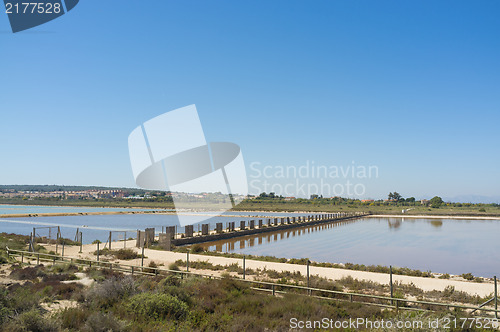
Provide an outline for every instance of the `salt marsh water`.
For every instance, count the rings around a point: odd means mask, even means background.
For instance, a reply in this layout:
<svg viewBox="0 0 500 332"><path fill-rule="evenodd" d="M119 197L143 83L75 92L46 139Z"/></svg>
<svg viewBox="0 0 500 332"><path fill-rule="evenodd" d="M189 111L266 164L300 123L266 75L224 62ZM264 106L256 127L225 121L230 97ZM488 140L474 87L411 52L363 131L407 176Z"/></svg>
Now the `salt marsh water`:
<svg viewBox="0 0 500 332"><path fill-rule="evenodd" d="M94 239L106 240L110 231L115 231L117 236L112 239L122 239L126 230L128 232L126 237L135 237L137 228L143 230L148 227L154 227L157 233L161 231L162 227L169 226L177 226L177 232L184 232L184 228L180 226L176 215L172 214L167 214L155 213L153 214L131 214L109 215L90 215L46 217L10 218L0 219L0 232L14 233L28 235L32 232L33 227L41 228L35 232L41 236L48 236L49 229L40 227L56 226L60 226L63 237L74 239L77 228L83 232L83 243L91 243ZM297 216L305 214L287 213L261 213L237 212L227 212L224 214L239 217L230 217L214 216L202 223L210 223L210 228L214 229L216 223L221 222L227 228L227 223L233 221L258 219L257 215L282 216ZM185 218L192 218L194 224L199 218L199 213L192 213ZM195 225L195 231L198 231L198 225Z"/></svg>
<svg viewBox="0 0 500 332"><path fill-rule="evenodd" d="M127 211L134 211L157 210L155 209L127 208L113 208L91 207L84 207L62 206L52 206L18 205L6 205L0 204L0 215L21 214L30 214L53 213L79 213L102 212Z"/></svg>
<svg viewBox="0 0 500 332"><path fill-rule="evenodd" d="M471 273L477 276L490 277L494 275L500 276L500 220L425 219L403 218L363 218L340 223L332 223L232 239L208 244L209 249L213 250L291 258L308 258L317 262L352 263L370 265L390 265L421 270L454 274ZM99 215L90 215L59 217L41 217L0 219L0 232L23 234L30 234L33 227L54 226L60 225L63 236L73 240L77 226L83 233L84 244L97 239L105 242L110 230L121 231L113 234L113 240L121 239L126 235L122 232L127 230L127 237L135 237L136 230L155 226L157 234L165 226L177 226L177 232L184 232L174 214L151 214ZM222 222L225 228L230 221L260 219L255 216L299 216L307 214L293 213L244 212L227 212L224 214L236 217L213 217L206 221L213 229L216 222ZM48 236L48 229L39 228L36 234ZM200 213L193 213L193 220L195 220ZM193 229L198 231L198 224Z"/></svg>
<svg viewBox="0 0 500 332"><path fill-rule="evenodd" d="M362 218L355 221L338 224L326 224L223 241L210 245L208 249L258 255L269 255L290 258L306 258L320 262L344 263L348 262L357 264L407 267L420 270L454 274L471 273L477 276L491 277L495 275L500 276L500 220L421 219L399 218Z"/></svg>

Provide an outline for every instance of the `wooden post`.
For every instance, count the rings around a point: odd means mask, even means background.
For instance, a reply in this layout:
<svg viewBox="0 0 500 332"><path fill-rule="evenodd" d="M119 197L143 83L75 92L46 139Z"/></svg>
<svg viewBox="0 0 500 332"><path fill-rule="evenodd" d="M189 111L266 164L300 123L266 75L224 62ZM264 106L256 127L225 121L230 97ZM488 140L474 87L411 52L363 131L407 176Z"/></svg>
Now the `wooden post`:
<svg viewBox="0 0 500 332"><path fill-rule="evenodd" d="M37 255L37 265L41 264L39 262L40 258L40 254L38 252Z"/></svg>
<svg viewBox="0 0 500 332"><path fill-rule="evenodd" d="M311 261L307 260L307 287L310 288L310 262ZM310 289L308 289L308 293L310 296Z"/></svg>
<svg viewBox="0 0 500 332"><path fill-rule="evenodd" d="M58 225L57 228L58 226L58 230L56 236L56 249L55 251L57 255L58 252L58 245L60 233L60 229Z"/></svg>
<svg viewBox="0 0 500 332"><path fill-rule="evenodd" d="M186 264L187 272L189 272L189 250L187 253L187 259Z"/></svg>
<svg viewBox="0 0 500 332"><path fill-rule="evenodd" d="M126 248L126 240L127 242L126 230L124 233L124 248Z"/></svg>
<svg viewBox="0 0 500 332"><path fill-rule="evenodd" d="M80 251L78 252L82 253L82 244L83 240L82 242L83 236L82 238L82 233L80 230L79 234L80 232L79 236L80 234L79 238L80 236Z"/></svg>
<svg viewBox="0 0 500 332"><path fill-rule="evenodd" d="M111 250L111 243L112 235L112 231L110 231L109 234L109 248L108 246L109 250Z"/></svg>
<svg viewBox="0 0 500 332"><path fill-rule="evenodd" d="M32 239L33 253L35 250L34 251L34 246L36 235L36 229L37 228L33 227Z"/></svg>
<svg viewBox="0 0 500 332"><path fill-rule="evenodd" d="M275 296L275 286L273 283L272 288L272 295Z"/></svg>
<svg viewBox="0 0 500 332"><path fill-rule="evenodd" d="M243 259L243 279L247 278L246 277L246 257L244 254Z"/></svg>
<svg viewBox="0 0 500 332"><path fill-rule="evenodd" d="M498 301L497 284L497 278L498 277L494 276L494 289L495 307L495 316L497 320L498 318Z"/></svg>
<svg viewBox="0 0 500 332"><path fill-rule="evenodd" d="M64 257L64 252L65 244L63 240L62 245L62 257Z"/></svg>
<svg viewBox="0 0 500 332"><path fill-rule="evenodd" d="M390 266L390 292L391 302L391 306L394 303L392 299L393 297L393 277L392 266Z"/></svg>
<svg viewBox="0 0 500 332"><path fill-rule="evenodd" d="M141 262L141 267L143 267L144 263L144 248L145 244L143 243L142 249Z"/></svg>

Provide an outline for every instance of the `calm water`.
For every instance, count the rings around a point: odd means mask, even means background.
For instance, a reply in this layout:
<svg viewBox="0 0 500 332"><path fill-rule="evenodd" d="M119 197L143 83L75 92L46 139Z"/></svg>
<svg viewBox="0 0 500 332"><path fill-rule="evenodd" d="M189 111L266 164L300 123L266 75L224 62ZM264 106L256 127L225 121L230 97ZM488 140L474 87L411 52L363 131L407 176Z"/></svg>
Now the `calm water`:
<svg viewBox="0 0 500 332"><path fill-rule="evenodd" d="M155 209L126 208L112 208L90 207L82 207L60 206L41 206L19 205L6 205L0 204L0 215L11 214L28 214L51 213L81 213L113 211L134 211L157 210Z"/></svg>
<svg viewBox="0 0 500 332"><path fill-rule="evenodd" d="M127 230L127 237L135 237L137 229L143 230L148 227L154 227L158 233L166 226L177 226L177 232L183 232L184 228L180 226L176 215L170 214L125 214L123 215L92 215L52 217L10 218L0 219L0 232L14 233L28 235L32 232L33 227L37 227L36 235L45 236L49 236L49 229L41 227L60 226L63 237L74 239L77 227L83 234L83 243L91 243L94 239L106 240L110 230L115 232L112 239L122 239ZM238 217L225 217L217 216L202 222L210 224L210 228L214 229L216 223L221 222L226 229L228 222L244 220L259 219L247 212L228 212L225 214L234 215L238 215ZM198 224L194 224L198 221L200 213L194 213L192 216L188 214L187 218L192 219L195 232L202 228ZM288 213L276 213L272 216L298 216L304 214ZM55 235L54 230L50 230L50 235Z"/></svg>
<svg viewBox="0 0 500 332"><path fill-rule="evenodd" d="M121 208L87 207L59 206L49 206L27 205L10 205L0 204L0 215L11 214L29 214L52 213L80 213L99 212L122 211L174 211L171 209L140 208ZM229 211L221 214L225 215L252 216L291 216L306 215L304 214L296 213L274 212L253 212ZM213 212L192 212L192 214L201 215L214 214Z"/></svg>
<svg viewBox="0 0 500 332"><path fill-rule="evenodd" d="M458 274L470 272L477 276L490 277L494 275L500 276L500 220L411 219L407 218L365 218L337 225L331 224L271 233L217 243L209 248L223 251L291 258L308 258L314 261L323 262L344 263L348 262L369 265L390 265L443 273Z"/></svg>
<svg viewBox="0 0 500 332"><path fill-rule="evenodd" d="M346 263L347 262L370 265L390 265L443 273L458 274L470 272L477 276L489 277L495 275L500 276L500 220L417 219L403 218L364 218L337 224L326 224L258 235L213 243L208 249L250 254L292 258L307 258L320 262ZM177 226L178 232L184 232L175 215L157 214L129 214L125 215L102 215L0 219L0 232L23 234L30 234L32 227L61 226L62 236L73 239L78 226L83 233L84 243L89 243L96 239L106 240L110 230L119 231L127 231L127 237L135 237L137 229L155 226L157 233L165 226ZM222 222L225 228L230 221L258 219L255 215L284 216L297 216L305 214L285 213L272 213L226 212L239 217L214 217L206 221L214 228L216 222ZM50 235L47 228L37 228L37 234L43 236ZM113 239L122 239L125 233L114 232ZM193 221L198 217L194 214Z"/></svg>

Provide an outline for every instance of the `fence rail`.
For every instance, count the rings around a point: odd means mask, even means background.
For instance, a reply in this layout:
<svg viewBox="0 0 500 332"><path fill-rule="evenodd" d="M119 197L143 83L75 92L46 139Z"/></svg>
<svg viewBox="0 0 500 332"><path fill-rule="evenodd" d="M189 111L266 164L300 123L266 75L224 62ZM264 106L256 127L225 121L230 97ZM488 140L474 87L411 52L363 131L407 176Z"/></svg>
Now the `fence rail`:
<svg viewBox="0 0 500 332"><path fill-rule="evenodd" d="M479 311L485 314L493 314L497 319L500 312L497 308L496 304L497 300L496 296L491 300L495 302L495 308L488 308L483 304L479 306L463 305L448 303L414 300L377 295L338 291L297 285L281 284L269 282L235 278L250 285L252 289L260 291L270 292L274 295L279 294L291 294L307 295L315 298L365 304L399 310L436 311L435 308L453 309L453 308L467 310L471 312ZM25 260L36 260L38 265L40 261L53 262L51 264L67 262L78 266L93 267L103 269L111 269L119 272L151 276L155 276L165 274L173 274L181 277L194 276L212 279L224 279L222 277L199 273L186 271L173 270L156 267L148 267L77 258L67 257L57 255L13 249L6 248L8 257L20 258L23 264ZM304 293L296 293L301 290Z"/></svg>

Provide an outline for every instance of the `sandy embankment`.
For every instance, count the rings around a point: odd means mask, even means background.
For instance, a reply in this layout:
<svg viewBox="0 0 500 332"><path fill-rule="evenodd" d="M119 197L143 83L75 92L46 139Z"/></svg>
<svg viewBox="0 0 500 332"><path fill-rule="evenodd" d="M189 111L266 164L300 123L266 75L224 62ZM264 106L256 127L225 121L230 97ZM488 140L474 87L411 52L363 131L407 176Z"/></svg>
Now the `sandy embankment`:
<svg viewBox="0 0 500 332"><path fill-rule="evenodd" d="M244 217L267 218L276 218L281 216L268 216L264 214L258 214L257 212L253 214L243 215L233 215L229 214L225 215L212 213L203 214L191 212L185 212L163 211L160 209L153 209L142 208L145 210L121 211L108 211L86 212L65 212L43 213L34 213L12 214L0 214L0 218L18 218L41 217L56 217L71 216L94 215L112 215L135 214L157 214L178 215L176 214L191 216L201 216L199 215L214 217L230 217L235 218Z"/></svg>
<svg viewBox="0 0 500 332"><path fill-rule="evenodd" d="M480 283L445 279L416 277L397 275L393 275L393 281L405 284L413 284L417 287L425 291L430 291L435 290L442 291L449 286L453 286L456 290L478 295L483 297L492 294L494 290L493 282L487 281ZM333 280L337 280L349 276L356 279L371 281L382 284L389 284L389 274L333 268L310 266L310 275L316 275ZM144 266L148 266L149 262L153 261L157 264L163 264L166 268L172 263L179 259L186 260L186 254L167 251L162 251L149 249L145 249L145 253ZM279 271L289 271L293 272L297 271L304 275L306 274L306 266L286 263L268 262L246 259L246 267L253 269L263 269ZM215 265L219 264L224 266L236 263L242 266L242 259L190 254L190 261L207 261ZM78 246L66 246L65 251L65 256L79 258L96 259L93 253L96 249L96 245L89 244L83 246L83 251L80 255ZM114 262L119 262L124 264L140 266L142 259L133 259L135 260L123 261L111 260ZM126 248L132 248L140 254L140 249L135 248L135 240L130 240L126 242ZM112 242L112 249L119 249L124 247L123 241ZM208 271L208 274L219 275L220 271ZM47 248L53 250L56 248Z"/></svg>
<svg viewBox="0 0 500 332"><path fill-rule="evenodd" d="M453 219L476 220L500 220L500 217L480 216L455 216L445 215L441 216L439 215L412 215L402 214L392 215L381 214L377 215L370 215L366 217L371 218L403 218L426 219Z"/></svg>

